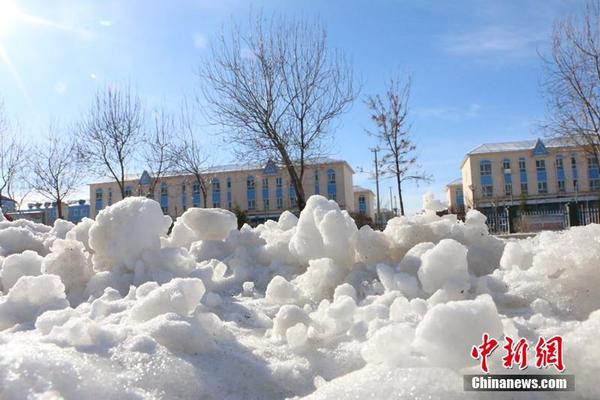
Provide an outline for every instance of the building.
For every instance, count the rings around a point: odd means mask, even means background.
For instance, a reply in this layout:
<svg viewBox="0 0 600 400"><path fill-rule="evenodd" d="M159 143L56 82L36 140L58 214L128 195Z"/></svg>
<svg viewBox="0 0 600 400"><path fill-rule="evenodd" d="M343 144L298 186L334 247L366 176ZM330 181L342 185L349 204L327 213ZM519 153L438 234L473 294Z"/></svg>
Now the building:
<svg viewBox="0 0 600 400"><path fill-rule="evenodd" d="M0 195L0 206L3 212L6 213L15 211L16 207L16 201L11 198L2 195L1 197Z"/></svg>
<svg viewBox="0 0 600 400"><path fill-rule="evenodd" d="M277 219L283 210L296 210L296 193L286 169L269 160L265 165L250 164L213 167L204 174L207 196L204 200L201 188L192 175L176 174L164 177L156 185L154 193L148 193L152 179L145 170L140 176L132 176L126 181L125 196L144 195L159 201L164 213L174 218L178 217L190 207L207 207L234 210L236 207L246 212L251 223L259 223L268 219ZM306 166L303 182L307 198L316 193L336 201L341 208L352 212L359 211L355 207L355 195L353 191L353 170L345 160L321 159ZM93 217L102 209L120 200L121 196L117 183L113 181L105 181L90 184L91 208L90 213ZM365 210L369 213L368 202L369 194L365 192Z"/></svg>
<svg viewBox="0 0 600 400"><path fill-rule="evenodd" d="M19 219L27 219L37 223L53 225L58 217L57 207L56 202L39 203L28 203L28 208L14 211L6 213L14 220ZM90 216L90 205L84 200L80 200L76 202L66 202L61 205L62 208L63 218L74 223L80 222L82 218Z"/></svg>
<svg viewBox="0 0 600 400"><path fill-rule="evenodd" d="M464 214L465 210L464 197L463 189L462 178L459 178L447 184L446 189L447 202L449 206L450 213L457 214Z"/></svg>
<svg viewBox="0 0 600 400"><path fill-rule="evenodd" d="M375 216L374 204L375 196L373 192L369 189L359 186L354 186L353 189L354 199L354 203L356 207L356 212L363 214L374 220Z"/></svg>
<svg viewBox="0 0 600 400"><path fill-rule="evenodd" d="M478 209L492 219L495 215L507 214L506 230L514 231L514 227L510 225L513 218L528 213L563 215L570 225L576 223L583 209L594 206L600 197L600 172L596 158L586 153L582 147L567 139L540 139L512 142L483 144L467 153L461 165L461 179L452 182L446 187L450 210L455 210L463 206L467 209Z"/></svg>
<svg viewBox="0 0 600 400"><path fill-rule="evenodd" d="M76 224L80 222L84 218L90 216L90 204L84 200L78 200L80 201L68 203L67 219L72 222Z"/></svg>

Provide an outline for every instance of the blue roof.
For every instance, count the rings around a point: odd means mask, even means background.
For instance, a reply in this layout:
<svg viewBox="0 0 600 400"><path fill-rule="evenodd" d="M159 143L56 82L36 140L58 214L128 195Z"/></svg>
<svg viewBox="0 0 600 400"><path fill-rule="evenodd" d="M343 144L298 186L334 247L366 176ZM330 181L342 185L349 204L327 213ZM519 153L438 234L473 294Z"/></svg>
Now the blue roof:
<svg viewBox="0 0 600 400"><path fill-rule="evenodd" d="M491 143L481 144L466 154L468 155L492 153L497 152L532 150L535 148L539 140L547 148L570 147L576 147L577 143L573 140L568 138L552 138L543 140L539 139L509 142Z"/></svg>

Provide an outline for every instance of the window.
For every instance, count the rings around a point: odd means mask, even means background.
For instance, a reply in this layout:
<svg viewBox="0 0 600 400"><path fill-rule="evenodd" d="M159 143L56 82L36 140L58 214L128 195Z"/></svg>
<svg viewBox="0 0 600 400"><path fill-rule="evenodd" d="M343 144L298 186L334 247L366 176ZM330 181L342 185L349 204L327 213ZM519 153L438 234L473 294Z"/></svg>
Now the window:
<svg viewBox="0 0 600 400"><path fill-rule="evenodd" d="M483 176L491 176L491 162L486 160L480 162L480 175Z"/></svg>
<svg viewBox="0 0 600 400"><path fill-rule="evenodd" d="M193 185L193 195L200 195L200 184L197 182L196 181Z"/></svg>
<svg viewBox="0 0 600 400"><path fill-rule="evenodd" d="M521 172L525 172L526 170L526 160L524 158L520 158L519 161L519 171Z"/></svg>
<svg viewBox="0 0 600 400"><path fill-rule="evenodd" d="M599 168L598 165L598 161L595 157L591 156L589 157L588 158L588 169L591 170L595 170Z"/></svg>
<svg viewBox="0 0 600 400"><path fill-rule="evenodd" d="M562 170L564 168L563 164L563 160L562 156L558 155L556 158L556 167L558 170Z"/></svg>
<svg viewBox="0 0 600 400"><path fill-rule="evenodd" d="M125 189L124 193L125 197L129 197L132 196L132 188L131 186L127 186Z"/></svg>
<svg viewBox="0 0 600 400"><path fill-rule="evenodd" d="M255 210L256 206L256 199L255 182L255 178L252 176L248 176L247 179L247 194L248 210Z"/></svg>
<svg viewBox="0 0 600 400"><path fill-rule="evenodd" d="M268 198L264 198L263 201L263 209L266 211L270 210L269 209L269 200Z"/></svg>
<svg viewBox="0 0 600 400"><path fill-rule="evenodd" d="M282 178L280 177L276 177L276 199L277 209L282 209L283 207L283 195L282 182Z"/></svg>
<svg viewBox="0 0 600 400"><path fill-rule="evenodd" d="M213 178L211 182L212 192L212 207L215 208L219 208L221 203L220 198L220 182L218 178Z"/></svg>
<svg viewBox="0 0 600 400"><path fill-rule="evenodd" d="M459 206L463 206L464 204L464 198L463 189L461 188L456 188L455 191L456 201Z"/></svg>
<svg viewBox="0 0 600 400"><path fill-rule="evenodd" d="M528 184L526 183L521 183L521 194L526 195L528 194Z"/></svg>
<svg viewBox="0 0 600 400"><path fill-rule="evenodd" d="M573 169L577 169L577 163L576 158L575 156L571 156L571 168Z"/></svg>
<svg viewBox="0 0 600 400"><path fill-rule="evenodd" d="M559 192L564 193L566 191L565 182L564 180L559 180L558 183L558 188Z"/></svg>
<svg viewBox="0 0 600 400"><path fill-rule="evenodd" d="M227 199L228 209L232 210L232 192L231 190L232 186L232 182L231 177L227 177L226 179L227 193Z"/></svg>
<svg viewBox="0 0 600 400"><path fill-rule="evenodd" d="M593 191L600 191L600 179L591 179L590 182L590 190Z"/></svg>
<svg viewBox="0 0 600 400"><path fill-rule="evenodd" d="M366 214L367 210L366 203L366 199L364 195L359 195L358 201L359 205L359 213Z"/></svg>
<svg viewBox="0 0 600 400"><path fill-rule="evenodd" d="M320 194L320 187L319 176L319 172L320 171L316 170L314 172L314 190L315 194Z"/></svg>
<svg viewBox="0 0 600 400"><path fill-rule="evenodd" d="M168 196L168 187L166 183L162 183L160 189L161 197L164 196Z"/></svg>
<svg viewBox="0 0 600 400"><path fill-rule="evenodd" d="M510 183L505 183L504 187L505 195L507 196L511 196L512 194L512 184Z"/></svg>
<svg viewBox="0 0 600 400"><path fill-rule="evenodd" d="M289 192L290 206L292 207L296 207L297 205L297 196L296 191L294 186L290 181L289 188Z"/></svg>
<svg viewBox="0 0 600 400"><path fill-rule="evenodd" d="M184 196L186 193L186 185L184 182L181 187L181 191Z"/></svg>
<svg viewBox="0 0 600 400"><path fill-rule="evenodd" d="M574 190L578 191L576 190L580 189L578 187L578 180L576 179L573 180L573 184Z"/></svg>
<svg viewBox="0 0 600 400"><path fill-rule="evenodd" d="M486 185L482 186L482 196L485 197L492 197L493 195L493 189L492 185Z"/></svg>
<svg viewBox="0 0 600 400"><path fill-rule="evenodd" d="M336 175L334 170L330 168L327 172L328 180L327 191L327 195L328 199L332 200L336 200L336 195L337 191L336 184Z"/></svg>
<svg viewBox="0 0 600 400"><path fill-rule="evenodd" d="M265 176L262 181L262 189L263 207L264 211L269 209L269 179Z"/></svg>
<svg viewBox="0 0 600 400"><path fill-rule="evenodd" d="M543 159L538 159L540 160L536 160L536 170L540 172L545 171L545 160Z"/></svg>
<svg viewBox="0 0 600 400"><path fill-rule="evenodd" d="M95 198L98 202L98 200L102 200L103 194L103 193L102 189L97 189L96 192L96 196Z"/></svg>
<svg viewBox="0 0 600 400"><path fill-rule="evenodd" d="M538 193L543 194L547 193L547 182L543 181L539 181L541 182L538 182Z"/></svg>
<svg viewBox="0 0 600 400"><path fill-rule="evenodd" d="M503 169L506 170L510 170L511 166L510 168L510 160L506 159L504 160L503 161Z"/></svg>
<svg viewBox="0 0 600 400"><path fill-rule="evenodd" d="M335 184L336 182L336 175L334 170L333 169L329 169L328 172L328 183L331 184Z"/></svg>
<svg viewBox="0 0 600 400"><path fill-rule="evenodd" d="M230 189L231 189L232 186L232 182L230 177L227 177L226 183L228 191Z"/></svg>

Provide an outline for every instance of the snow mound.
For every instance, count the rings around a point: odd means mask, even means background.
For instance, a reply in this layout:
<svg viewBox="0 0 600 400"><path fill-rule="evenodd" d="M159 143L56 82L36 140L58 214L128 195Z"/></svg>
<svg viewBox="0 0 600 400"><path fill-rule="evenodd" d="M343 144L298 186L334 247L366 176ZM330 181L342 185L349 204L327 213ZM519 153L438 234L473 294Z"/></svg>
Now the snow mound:
<svg viewBox="0 0 600 400"><path fill-rule="evenodd" d="M447 399L470 398L504 398L497 393L467 393L462 390L462 375L479 371L478 360L471 358L471 347L481 343L483 332L501 341L504 335L526 338L532 348L540 336L563 335L565 346L566 373L577 375L577 391L570 394L576 399L600 398L596 382L600 369L600 352L595 335L600 327L600 224L559 232L544 232L530 239L505 241L489 235L483 214L470 210L462 223L454 215L436 216L440 204L429 195L422 215L392 218L381 232L366 226L358 229L346 210L321 196L312 196L299 216L286 211L278 219L253 227L246 225L238 230L235 215L226 210L190 208L172 224L155 201L132 196L101 211L95 221L87 218L75 226L60 220L51 228L24 220L0 222L0 398L154 399L241 398L279 399L286 398L336 399L353 398ZM498 356L489 359L491 373L506 373ZM558 393L545 393L539 398L564 398ZM525 373L538 372L532 363Z"/></svg>

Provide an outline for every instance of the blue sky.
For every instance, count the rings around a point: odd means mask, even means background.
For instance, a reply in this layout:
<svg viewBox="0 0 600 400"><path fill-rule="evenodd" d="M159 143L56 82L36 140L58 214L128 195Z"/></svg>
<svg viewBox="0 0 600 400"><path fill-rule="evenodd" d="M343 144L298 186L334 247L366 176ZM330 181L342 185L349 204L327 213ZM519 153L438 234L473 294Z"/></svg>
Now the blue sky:
<svg viewBox="0 0 600 400"><path fill-rule="evenodd" d="M582 7L583 1L303 1L175 0L171 1L141 0L52 0L38 1L0 0L0 95L11 118L18 121L23 135L33 141L44 135L50 122L67 124L78 119L87 109L97 88L113 82L131 82L149 108L160 106L176 109L183 95L193 96L199 84L195 71L208 55L207 47L214 36L235 21L247 21L250 10L320 19L328 29L330 45L343 50L352 61L355 73L362 86L361 94L349 112L341 117L336 125L332 156L345 159L358 171L372 169L372 155L368 150L375 142L363 132L370 127L368 112L363 103L365 95L384 91L387 79L398 72L411 73L413 81L411 104L412 134L417 144L421 164L434 178L434 182L422 187L407 186L405 202L410 213L420 209L422 192L430 190L442 198L444 185L460 175L459 164L467 151L483 142L529 139L542 135L539 127L544 117L544 102L540 88L543 69L538 53L546 53L553 21ZM218 155L218 163L235 162L232 153L224 147L212 152ZM354 183L375 188L367 173L356 173ZM382 202L389 203L390 180L382 182ZM219 146L215 140L207 140L208 145Z"/></svg>

